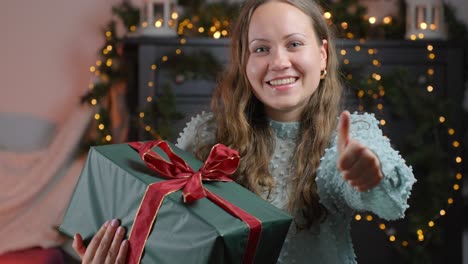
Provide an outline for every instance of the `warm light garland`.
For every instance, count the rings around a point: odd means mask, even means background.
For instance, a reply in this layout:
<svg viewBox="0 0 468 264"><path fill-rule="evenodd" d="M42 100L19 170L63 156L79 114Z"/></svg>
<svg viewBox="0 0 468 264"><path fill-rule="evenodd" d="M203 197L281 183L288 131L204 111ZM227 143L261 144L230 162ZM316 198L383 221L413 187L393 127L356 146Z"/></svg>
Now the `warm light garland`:
<svg viewBox="0 0 468 264"><path fill-rule="evenodd" d="M455 202L453 198L454 192L459 191L462 178L461 167L462 169L462 158L455 153L454 161L458 169L458 171L454 178L455 183L452 185L449 197L447 198L447 202L445 206L436 212L439 212L432 217L433 218L427 220L427 226L420 226L415 232L417 235L417 242L421 243L424 242L428 234L436 225L439 220L447 214L447 211ZM379 220L377 220L377 226L388 236L388 240L393 243L400 243L401 246L406 247L410 246L412 242L407 239L400 239L395 229L393 228L389 228ZM452 147L456 153L460 145L459 141L455 137L455 129L448 126L447 133L450 137L449 140L452 140ZM435 59L434 46L428 43L427 47L428 55L427 57L430 62ZM362 100L361 100L364 95L364 91L359 89L357 95L360 100L359 103L359 110L363 110ZM430 65L427 71L427 78L432 81L435 71ZM432 93L435 89L435 84L429 83L426 89L427 93ZM447 118L441 114L437 121L441 124L447 124ZM372 97L376 100L384 96L384 88L381 86L381 96ZM363 218L359 213L353 218L357 221L361 221ZM382 110L383 106L380 102L376 102L377 109ZM378 78L373 73L374 81L380 81L380 77ZM368 54L370 55L374 54L374 50L370 48ZM366 218L367 221L373 221L369 214ZM379 124L385 125L385 120L381 119ZM357 52L361 49L356 46L355 51ZM347 53L341 52L342 55ZM371 93L372 89L367 92Z"/></svg>
<svg viewBox="0 0 468 264"><path fill-rule="evenodd" d="M154 93L154 89L155 89L153 80L157 73L156 72L158 68L158 64L154 63L150 65L150 74L149 78L147 82L148 93L149 95L147 98L147 102L150 103L153 101ZM140 112L139 116L140 120L139 123L141 127L143 127L146 132L150 134L155 138L157 139L161 139L162 138L159 134L151 125L144 122L145 114L144 112ZM181 46L185 45L187 40L183 37L179 39L179 43L180 45L175 48L174 53L175 54L180 56L183 52ZM168 53L161 56L160 60L159 60L161 64L168 62L170 53Z"/></svg>

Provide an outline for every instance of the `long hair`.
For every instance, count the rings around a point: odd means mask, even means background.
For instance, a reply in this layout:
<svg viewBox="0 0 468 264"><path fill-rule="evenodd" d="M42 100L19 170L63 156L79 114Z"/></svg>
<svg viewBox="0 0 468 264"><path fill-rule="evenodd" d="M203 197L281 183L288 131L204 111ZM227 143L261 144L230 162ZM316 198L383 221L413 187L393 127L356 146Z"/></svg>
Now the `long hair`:
<svg viewBox="0 0 468 264"><path fill-rule="evenodd" d="M240 167L233 177L236 181L257 194L270 193L275 186L274 181L269 171L268 166L274 150L274 140L264 110L264 106L254 95L246 74L246 67L249 56L248 43L248 31L251 17L256 8L263 4L273 0L247 0L243 5L231 35L231 62L214 92L211 105L217 129L216 134L216 141L238 150L241 157ZM316 221L323 218L326 214L325 208L319 204L319 199L315 179L318 166L325 149L328 145L336 125L341 97L342 88L339 77L337 57L333 37L326 22L322 16L322 10L314 0L275 0L288 3L296 7L309 16L311 24L315 30L320 46L324 38L328 41L327 72L325 79L321 80L317 89L310 98L301 116L299 133L293 159L291 178L291 191L289 198L288 210L295 215L301 214L306 222L302 223L295 222L300 227L309 227ZM205 158L210 146L205 146L200 148L197 154L201 158Z"/></svg>

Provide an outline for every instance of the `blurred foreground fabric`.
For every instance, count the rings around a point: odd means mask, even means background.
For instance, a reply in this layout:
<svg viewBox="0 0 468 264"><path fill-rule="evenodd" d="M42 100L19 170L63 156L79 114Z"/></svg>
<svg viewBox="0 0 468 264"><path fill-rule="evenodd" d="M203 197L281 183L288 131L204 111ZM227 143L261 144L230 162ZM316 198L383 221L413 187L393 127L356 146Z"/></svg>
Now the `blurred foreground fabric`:
<svg viewBox="0 0 468 264"><path fill-rule="evenodd" d="M64 123L58 126L47 121L38 119L31 115L12 113L0 113L0 255L9 256L8 252L15 254L21 254L21 250L35 248L50 248L63 244L66 240L57 230L84 163L84 157L77 156L81 139L92 117L92 109L86 106L77 106ZM41 254L33 250L25 252L24 256ZM51 255L55 254L51 248Z"/></svg>

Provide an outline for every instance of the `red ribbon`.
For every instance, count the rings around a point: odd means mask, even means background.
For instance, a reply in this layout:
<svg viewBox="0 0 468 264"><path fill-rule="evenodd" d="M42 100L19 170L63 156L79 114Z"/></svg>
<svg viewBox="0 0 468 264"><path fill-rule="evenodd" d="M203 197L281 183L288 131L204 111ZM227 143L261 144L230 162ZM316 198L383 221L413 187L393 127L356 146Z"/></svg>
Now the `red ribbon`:
<svg viewBox="0 0 468 264"><path fill-rule="evenodd" d="M240 219L247 224L250 230L247 244L243 258L243 263L253 263L261 232L261 222L253 216L243 210L204 188L202 181L220 181L227 182L233 180L227 176L233 174L237 169L240 159L238 152L220 144L213 146L209 155L203 166L196 172L181 158L174 153L166 141L156 140L143 143L137 142L130 142L129 145L133 148L138 151L141 158L149 167L160 175L170 179L170 180L154 183L149 185L143 198L133 224L129 240L130 244L129 261L128 263L135 264L140 262L145 245L163 200L169 194L181 189L183 194L184 202L190 203L202 198L206 197L232 215ZM156 146L163 150L169 159L169 162L151 149Z"/></svg>

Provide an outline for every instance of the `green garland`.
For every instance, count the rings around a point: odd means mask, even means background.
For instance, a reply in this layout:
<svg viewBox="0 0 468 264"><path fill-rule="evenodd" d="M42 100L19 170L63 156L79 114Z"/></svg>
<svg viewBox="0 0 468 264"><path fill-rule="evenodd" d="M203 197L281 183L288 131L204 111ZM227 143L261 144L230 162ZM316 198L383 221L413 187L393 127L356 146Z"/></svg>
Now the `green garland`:
<svg viewBox="0 0 468 264"><path fill-rule="evenodd" d="M226 31L226 35L222 35L219 37L228 37L227 33L230 29L230 22L237 17L240 5L235 3L218 3L204 4L204 1L193 1L189 0L187 1L179 1L180 5L184 7L184 12L180 20L178 29L178 33L187 37L196 36L205 36L209 37L213 36L214 31L209 30L215 25L216 31ZM187 26L190 24L196 24L192 27ZM200 32L200 28L204 28L204 31Z"/></svg>
<svg viewBox="0 0 468 264"><path fill-rule="evenodd" d="M359 4L358 0L346 0L338 1L324 0L323 6L325 10L332 14L331 21L334 25L337 31L339 38L363 38L367 36L370 30L369 23L363 18L367 11L366 8ZM342 25L346 22L346 26Z"/></svg>
<svg viewBox="0 0 468 264"><path fill-rule="evenodd" d="M104 40L104 44L98 51L99 63L94 66L92 71L96 77L94 82L90 84L90 88L88 92L81 97L81 102L90 104L97 107L97 116L99 116L99 120L91 124L95 126L94 133L92 131L82 140L81 149L85 154L88 151L90 146L106 144L113 142L110 140L106 140L107 136L111 135L111 122L109 114L109 92L112 86L120 82L125 82L127 78L127 71L122 63L121 56L122 51L121 47L122 43L122 39L117 36L116 27L117 21L111 20L103 30ZM112 8L112 12L123 22L126 29L129 30L133 26L138 25L139 19L139 10L125 1L120 4ZM101 126L104 128L99 128Z"/></svg>

